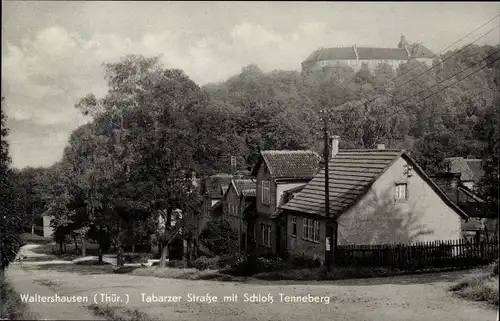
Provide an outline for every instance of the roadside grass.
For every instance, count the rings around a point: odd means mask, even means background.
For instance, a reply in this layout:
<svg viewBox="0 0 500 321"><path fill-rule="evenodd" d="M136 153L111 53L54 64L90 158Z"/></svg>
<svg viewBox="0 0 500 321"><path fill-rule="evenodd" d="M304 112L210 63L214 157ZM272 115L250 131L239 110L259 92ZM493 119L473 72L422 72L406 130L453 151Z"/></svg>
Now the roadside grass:
<svg viewBox="0 0 500 321"><path fill-rule="evenodd" d="M499 289L498 266L498 260L497 262L481 268L474 270L470 276L466 277L450 287L450 290L458 296L473 301L484 301L498 306L499 302Z"/></svg>
<svg viewBox="0 0 500 321"><path fill-rule="evenodd" d="M110 306L107 305L105 306L93 304L89 306L89 309L95 314L103 317L107 320L120 321L159 321L158 319L152 318L146 314L141 312L136 309L129 309L124 307Z"/></svg>
<svg viewBox="0 0 500 321"><path fill-rule="evenodd" d="M53 239L49 237L46 237L40 236L36 234L23 233L21 236L25 244L48 244L53 242Z"/></svg>
<svg viewBox="0 0 500 321"><path fill-rule="evenodd" d="M99 264L98 259L87 259L89 260L77 261L73 263L76 265L90 266L95 265L111 265L111 263L104 261L100 263Z"/></svg>
<svg viewBox="0 0 500 321"><path fill-rule="evenodd" d="M11 285L2 277L0 281L0 320L27 320L32 319L29 314L27 305L21 301L19 294L15 292Z"/></svg>
<svg viewBox="0 0 500 321"><path fill-rule="evenodd" d="M140 267L136 268L127 269L130 271L124 273L136 276L144 276L162 278L180 279L189 280L204 280L227 281L241 281L245 280L245 278L233 276L228 274L221 273L221 271L217 270L200 270L193 268L174 268L168 267L164 268L156 267ZM125 267L124 270L128 268L130 267Z"/></svg>

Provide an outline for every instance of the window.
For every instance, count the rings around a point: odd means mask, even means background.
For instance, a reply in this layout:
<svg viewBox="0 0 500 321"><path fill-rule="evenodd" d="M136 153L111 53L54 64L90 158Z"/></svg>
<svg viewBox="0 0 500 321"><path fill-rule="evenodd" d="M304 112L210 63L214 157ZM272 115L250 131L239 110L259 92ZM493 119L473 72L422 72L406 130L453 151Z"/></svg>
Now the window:
<svg viewBox="0 0 500 321"><path fill-rule="evenodd" d="M307 240L308 238L308 219L304 218L302 219L303 221L303 227L302 238Z"/></svg>
<svg viewBox="0 0 500 321"><path fill-rule="evenodd" d="M291 235L295 237L296 235L297 237L297 218L296 216L292 216L291 218L292 224L292 231Z"/></svg>
<svg viewBox="0 0 500 321"><path fill-rule="evenodd" d="M407 184L405 183L397 183L396 186L396 196L395 194L396 200L406 200L407 198Z"/></svg>
<svg viewBox="0 0 500 321"><path fill-rule="evenodd" d="M266 180L264 181L262 181L262 202L265 204L269 204L271 200L270 199L270 182Z"/></svg>
<svg viewBox="0 0 500 321"><path fill-rule="evenodd" d="M260 226L260 232L261 240L261 244L265 245L266 244L265 240L266 236L265 229L265 224L261 223Z"/></svg>
<svg viewBox="0 0 500 321"><path fill-rule="evenodd" d="M272 229L271 225L267 225L267 241L266 245L269 246L271 246L271 239Z"/></svg>
<svg viewBox="0 0 500 321"><path fill-rule="evenodd" d="M314 242L319 242L320 226L320 222L312 219L307 218L303 218L303 234L302 239Z"/></svg>

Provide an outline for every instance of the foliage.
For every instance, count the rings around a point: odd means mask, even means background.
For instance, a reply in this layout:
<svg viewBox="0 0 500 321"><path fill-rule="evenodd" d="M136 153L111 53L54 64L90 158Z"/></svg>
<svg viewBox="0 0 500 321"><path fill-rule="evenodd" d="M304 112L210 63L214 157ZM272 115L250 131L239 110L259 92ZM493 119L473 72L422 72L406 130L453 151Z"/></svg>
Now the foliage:
<svg viewBox="0 0 500 321"><path fill-rule="evenodd" d="M208 222L206 226L203 230L200 235L200 241L204 243L215 255L220 255L232 253L236 251L238 247L238 236L237 232L233 230L230 224L227 220L222 219L220 220L212 220Z"/></svg>
<svg viewBox="0 0 500 321"><path fill-rule="evenodd" d="M9 168L10 164L9 147L7 141L8 129L6 126L6 119L4 101L4 97L2 97L2 107L0 110L0 135L0 200L0 255L1 271L3 272L15 258L19 250L23 243L21 236L22 230L22 218L18 215L19 209L17 200L18 196L15 192L14 178L12 172Z"/></svg>
<svg viewBox="0 0 500 321"><path fill-rule="evenodd" d="M123 256L125 263L147 263L150 258L151 260L151 254L147 253L123 253Z"/></svg>
<svg viewBox="0 0 500 321"><path fill-rule="evenodd" d="M254 275L259 273L279 271L285 269L287 264L280 258L269 258L259 257L255 255L248 255L243 257L226 271L224 272L236 276L249 276Z"/></svg>
<svg viewBox="0 0 500 321"><path fill-rule="evenodd" d="M209 258L203 256L195 260L191 263L193 267L199 270L205 270L209 269L214 270L219 268L219 257Z"/></svg>

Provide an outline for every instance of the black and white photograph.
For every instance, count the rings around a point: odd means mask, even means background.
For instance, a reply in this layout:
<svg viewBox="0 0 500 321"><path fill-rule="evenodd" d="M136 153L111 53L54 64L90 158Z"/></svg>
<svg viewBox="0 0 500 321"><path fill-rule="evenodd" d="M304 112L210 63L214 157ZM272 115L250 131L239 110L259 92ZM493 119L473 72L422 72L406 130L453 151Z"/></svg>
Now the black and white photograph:
<svg viewBox="0 0 500 321"><path fill-rule="evenodd" d="M133 1L38 1L2 0L0 199L0 320L217 321L452 321L499 321L499 288L500 2Z"/></svg>

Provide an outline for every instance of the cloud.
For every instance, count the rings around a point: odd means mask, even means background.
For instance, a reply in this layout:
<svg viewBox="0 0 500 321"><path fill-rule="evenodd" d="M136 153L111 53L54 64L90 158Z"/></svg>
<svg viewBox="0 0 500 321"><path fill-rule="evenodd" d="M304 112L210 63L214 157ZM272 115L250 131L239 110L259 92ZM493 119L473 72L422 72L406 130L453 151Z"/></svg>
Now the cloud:
<svg viewBox="0 0 500 321"><path fill-rule="evenodd" d="M253 63L258 65L265 71L276 69L299 69L302 60L323 41L322 31L327 28L325 23L312 22L299 25L289 33L268 29L259 24L243 23L235 24L222 35L212 36L187 37L183 34L168 30L146 32L134 40L126 36L110 33L99 33L85 37L78 33L67 30L61 26L53 26L39 31L30 38L26 37L18 41L6 38L6 49L2 56L2 93L7 97L9 122L29 122L29 126L15 126L19 134L11 134L22 149L14 147L12 152L14 163L21 164L43 162L48 164L50 159L57 161L66 142L61 136L68 137L78 124L82 124L85 120L74 107L80 98L90 92L102 97L107 90L102 67L102 62L113 62L128 54L141 54L146 56L161 55L165 68L181 68L197 83L202 85L212 81L221 81L237 73L246 65ZM36 128L45 128L35 136ZM32 150L27 155L27 150L32 148L37 149L36 153ZM18 143L25 138L26 143ZM60 137L55 140L54 133ZM46 153L44 157L32 155L40 155Z"/></svg>

